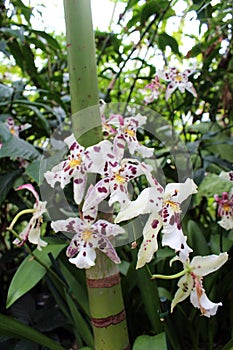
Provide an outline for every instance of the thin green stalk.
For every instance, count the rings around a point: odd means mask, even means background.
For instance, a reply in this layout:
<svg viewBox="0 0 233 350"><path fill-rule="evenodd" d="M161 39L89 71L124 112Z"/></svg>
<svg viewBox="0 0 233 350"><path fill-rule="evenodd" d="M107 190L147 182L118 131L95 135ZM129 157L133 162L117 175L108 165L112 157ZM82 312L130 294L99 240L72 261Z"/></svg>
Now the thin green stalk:
<svg viewBox="0 0 233 350"><path fill-rule="evenodd" d="M99 104L97 76L94 37L92 23L90 0L64 0L67 42L68 64L69 68L72 118L72 124L74 135L82 145L87 146L98 143L102 138L102 131ZM118 350L129 349L128 342L128 336L118 268L110 259L103 254L97 252L96 265L88 270L86 274L92 325L94 333L95 345L95 350Z"/></svg>

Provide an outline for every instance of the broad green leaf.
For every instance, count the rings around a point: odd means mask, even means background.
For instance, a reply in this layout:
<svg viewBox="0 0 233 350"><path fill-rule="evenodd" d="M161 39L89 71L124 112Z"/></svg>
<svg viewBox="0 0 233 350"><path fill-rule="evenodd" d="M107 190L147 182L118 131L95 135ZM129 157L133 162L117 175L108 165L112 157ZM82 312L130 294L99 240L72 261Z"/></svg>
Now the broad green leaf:
<svg viewBox="0 0 233 350"><path fill-rule="evenodd" d="M209 198L213 198L215 194L221 195L223 191L224 192L228 192L233 187L231 182L218 176L219 175L209 173L204 179L201 183L198 188L198 192L195 196L195 204L199 204L203 196L204 197Z"/></svg>
<svg viewBox="0 0 233 350"><path fill-rule="evenodd" d="M0 158L7 157L11 157L9 158L15 159L18 157L28 160L35 159L36 157L37 159L40 154L33 145L16 136L11 136L5 143L4 141L2 147L0 150Z"/></svg>
<svg viewBox="0 0 233 350"><path fill-rule="evenodd" d="M191 220L189 220L187 224L187 229L188 243L192 248L194 252L194 254L203 255L201 256L207 255L210 253L208 244L204 235L199 225L195 221Z"/></svg>
<svg viewBox="0 0 233 350"><path fill-rule="evenodd" d="M45 275L47 271L45 267L40 264L29 255L25 259L19 267L16 272L12 280L8 291L7 302L7 309L18 299L23 295L34 287ZM50 243L45 247L40 251L36 249L33 252L38 259L46 266L49 268L52 264L49 258L48 254L52 254L55 259L66 245L62 242L56 241L55 243ZM47 239L47 241L51 242L52 241Z"/></svg>
<svg viewBox="0 0 233 350"><path fill-rule="evenodd" d="M175 38L171 36L164 32L160 34L159 35L158 40L158 44L159 48L163 51L165 51L166 47L166 46L170 46L171 49L175 54L180 55L179 48L178 44Z"/></svg>
<svg viewBox="0 0 233 350"><path fill-rule="evenodd" d="M160 9L157 3L157 2L152 0L152 1L147 2L143 7L141 12L141 16L140 20L141 22L141 26L145 25L144 24L151 15L156 15L156 18L159 15Z"/></svg>
<svg viewBox="0 0 233 350"><path fill-rule="evenodd" d="M233 350L233 339L232 339L221 349L224 350Z"/></svg>
<svg viewBox="0 0 233 350"><path fill-rule="evenodd" d="M211 235L210 240L210 245L211 253L216 254L220 254L221 251L226 252L230 250L233 245L233 241L229 239L227 238L229 237L220 237L219 233L214 235Z"/></svg>
<svg viewBox="0 0 233 350"><path fill-rule="evenodd" d="M66 261L61 261L59 257L59 259L61 272L65 279L72 293L75 297L81 309L88 315L90 314L89 308L87 292L86 288L85 273L83 277L83 271L82 271L78 269L72 264L67 260L67 257L65 257Z"/></svg>
<svg viewBox="0 0 233 350"><path fill-rule="evenodd" d="M47 347L52 350L66 350L62 346L33 328L26 325L16 320L11 317L1 314L0 315L0 334L3 335L15 338L23 338Z"/></svg>
<svg viewBox="0 0 233 350"><path fill-rule="evenodd" d="M36 30L32 30L32 32L36 34L37 37L40 37L46 40L50 47L51 47L56 50L60 50L60 46L57 40L53 37L47 33L43 31Z"/></svg>
<svg viewBox="0 0 233 350"><path fill-rule="evenodd" d="M147 350L152 349L163 350L167 350L166 340L164 331L163 333L160 333L154 336L143 335L138 337L135 342L133 346L133 350Z"/></svg>
<svg viewBox="0 0 233 350"><path fill-rule="evenodd" d="M137 270L136 269L137 282L142 298L143 302L145 306L145 309L154 331L158 332L162 330L162 324L161 324L159 315L158 310L160 309L159 300L158 290L156 285L156 281L151 280L147 270L146 267L144 267Z"/></svg>
<svg viewBox="0 0 233 350"><path fill-rule="evenodd" d="M88 346L92 346L94 349L94 341L92 333L90 328L82 314L79 311L76 305L69 294L67 292L66 294L67 304L68 304L73 320L75 329L78 333Z"/></svg>
<svg viewBox="0 0 233 350"><path fill-rule="evenodd" d="M13 171L9 172L11 173L1 174L0 177L0 185L1 183L0 190L0 204L4 201L8 193L13 186L14 182L19 176L22 172L21 170L17 170Z"/></svg>

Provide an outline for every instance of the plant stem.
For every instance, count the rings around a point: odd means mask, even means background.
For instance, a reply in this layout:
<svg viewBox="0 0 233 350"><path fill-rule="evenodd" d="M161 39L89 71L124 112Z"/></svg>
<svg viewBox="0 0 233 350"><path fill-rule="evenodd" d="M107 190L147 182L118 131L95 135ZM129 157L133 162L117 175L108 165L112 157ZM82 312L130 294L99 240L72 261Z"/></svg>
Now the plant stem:
<svg viewBox="0 0 233 350"><path fill-rule="evenodd" d="M73 131L75 136L83 146L87 146L95 144L102 140L102 130L99 103L94 39L92 23L90 0L64 0L67 39L68 61L70 80L71 103ZM101 253L97 252L96 265L86 271L91 318L94 333L95 347L96 350L118 350L129 349L129 345L124 306L122 296L119 272L117 266L107 257Z"/></svg>
<svg viewBox="0 0 233 350"><path fill-rule="evenodd" d="M67 48L69 72L71 101L72 121L73 131L76 137L83 146L87 146L99 142L102 138L102 131L99 107L99 102L97 76L94 36L92 22L90 0L64 0L64 5L66 26Z"/></svg>

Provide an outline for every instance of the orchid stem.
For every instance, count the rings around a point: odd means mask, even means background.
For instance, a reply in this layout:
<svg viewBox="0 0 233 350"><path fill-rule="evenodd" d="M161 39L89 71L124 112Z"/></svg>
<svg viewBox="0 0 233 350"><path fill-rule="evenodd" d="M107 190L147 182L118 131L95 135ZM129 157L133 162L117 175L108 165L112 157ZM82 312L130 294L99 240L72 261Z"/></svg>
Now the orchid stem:
<svg viewBox="0 0 233 350"><path fill-rule="evenodd" d="M189 272L189 269L185 269L183 270L178 273L173 275L169 275L155 274L151 276L151 279L166 279L166 280L178 278L183 276L184 275Z"/></svg>
<svg viewBox="0 0 233 350"><path fill-rule="evenodd" d="M8 229L11 230L12 230L15 224L19 218L21 216L25 214L34 213L35 209L26 209L21 211L14 217L14 218L11 223Z"/></svg>

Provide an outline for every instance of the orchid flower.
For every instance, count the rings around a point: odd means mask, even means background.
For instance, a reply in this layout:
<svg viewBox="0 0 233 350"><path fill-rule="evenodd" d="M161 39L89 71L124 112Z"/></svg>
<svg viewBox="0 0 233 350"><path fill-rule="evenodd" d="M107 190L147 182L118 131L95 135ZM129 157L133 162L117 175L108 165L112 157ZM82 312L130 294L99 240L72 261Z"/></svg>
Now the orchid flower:
<svg viewBox="0 0 233 350"><path fill-rule="evenodd" d="M218 205L218 216L222 218L221 219L218 223L220 226L227 230L229 230L233 229L233 188L229 193L227 192L223 192L221 197L220 197L217 195L214 196L214 198Z"/></svg>
<svg viewBox="0 0 233 350"><path fill-rule="evenodd" d="M169 69L169 71L165 72L161 70L159 70L157 74L159 78L169 82L168 86L167 87L165 97L167 101L171 95L177 88L179 89L181 93L185 93L185 90L189 91L195 98L197 95L196 91L192 83L188 79L189 76L195 72L191 69L187 69L182 72L180 72L176 67L175 69L174 67Z"/></svg>
<svg viewBox="0 0 233 350"><path fill-rule="evenodd" d="M15 123L12 117L8 117L6 120L6 125L7 125L9 129L11 134L14 136L19 136L19 133L22 131L27 129L31 127L31 124L27 123L22 125L15 125Z"/></svg>
<svg viewBox="0 0 233 350"><path fill-rule="evenodd" d="M109 206L116 202L119 202L121 206L129 202L127 184L133 179L141 175L145 175L148 181L151 185L155 185L156 181L151 174L151 167L142 162L142 163L135 159L125 159L123 158L125 142L122 138L117 138L117 142L112 145L111 141L105 140L88 148L87 151L89 163L87 171L92 172L99 173L102 177L91 190L86 198L83 208L83 210L86 210L93 206L97 206L102 201L110 195Z"/></svg>
<svg viewBox="0 0 233 350"><path fill-rule="evenodd" d="M160 84L159 77L156 75L154 79L148 84L145 87L145 89L149 89L151 92L149 96L145 96L144 99L144 101L146 105L151 103L156 99L158 98L161 92L160 90L162 89L162 85Z"/></svg>
<svg viewBox="0 0 233 350"><path fill-rule="evenodd" d="M141 115L142 114L138 114L134 117L130 117L126 118L119 114L114 115L113 113L104 124L106 131L106 128L114 135L115 132L115 138L114 142L117 143L119 139L124 140L127 144L129 151L131 155L138 153L142 156L147 158L153 156L153 148L149 148L145 146L140 144L137 139L137 134L136 136L137 129L146 123L146 117ZM112 131L111 127L112 128L117 131Z"/></svg>
<svg viewBox="0 0 233 350"><path fill-rule="evenodd" d="M160 184L144 189L135 201L131 202L120 211L115 220L116 223L133 218L141 214L150 214L147 222L143 230L143 241L139 250L138 256L138 260L136 268L139 268L150 262L154 253L158 250L157 236L161 228L163 227L162 234L162 246L168 246L176 251L181 260L186 260L192 250L186 243L187 238L183 234L180 222L180 215L181 211L180 204L192 194L197 192L195 183L189 178L183 183L169 183L164 190Z"/></svg>
<svg viewBox="0 0 233 350"><path fill-rule="evenodd" d="M117 235L125 232L120 226L101 219L96 222L97 212L97 207L94 206L83 212L83 216L82 219L77 217L64 220L53 221L51 225L55 232L61 231L75 233L67 249L67 255L71 263L76 265L79 269L87 269L95 265L96 253L96 249L98 249L109 257L116 264L120 263L120 260L110 241L113 238Z"/></svg>
<svg viewBox="0 0 233 350"><path fill-rule="evenodd" d="M85 164L86 155L85 148L78 143L75 138L73 134L72 134L63 141L69 146L70 153L67 160L63 161L54 167L53 167L51 171L47 171L44 175L48 183L54 188L56 182L60 183L62 189L70 182L73 177L73 183L74 199L77 204L80 204L83 198L86 185L87 178L86 169L86 162Z"/></svg>
<svg viewBox="0 0 233 350"><path fill-rule="evenodd" d="M216 303L209 300L207 296L203 287L203 277L217 270L226 262L228 258L228 254L225 252L218 255L200 256L195 256L190 263L190 261L183 262L184 270L178 274L182 276L178 282L178 289L175 295L171 305L171 312L173 312L174 307L180 302L184 300L190 295L190 300L194 307L199 308L201 312L201 314L209 318L211 316L216 314L218 306L222 306L222 302ZM168 276L159 275L155 275L151 278L169 278ZM175 275L170 277L171 278L175 278Z"/></svg>
<svg viewBox="0 0 233 350"><path fill-rule="evenodd" d="M47 202L43 202L39 200L39 196L34 187L30 184L26 184L18 187L16 190L20 190L25 189L29 190L34 196L36 201L33 209L28 209L24 210L17 214L10 225L9 229L12 230L14 225L20 216L28 213L32 213L32 216L28 224L25 228L19 235L20 238L16 238L13 243L19 246L23 245L27 240L31 243L37 245L38 250L47 245L47 242L46 242L40 238L40 226L43 221L42 214L46 212L46 206Z"/></svg>

